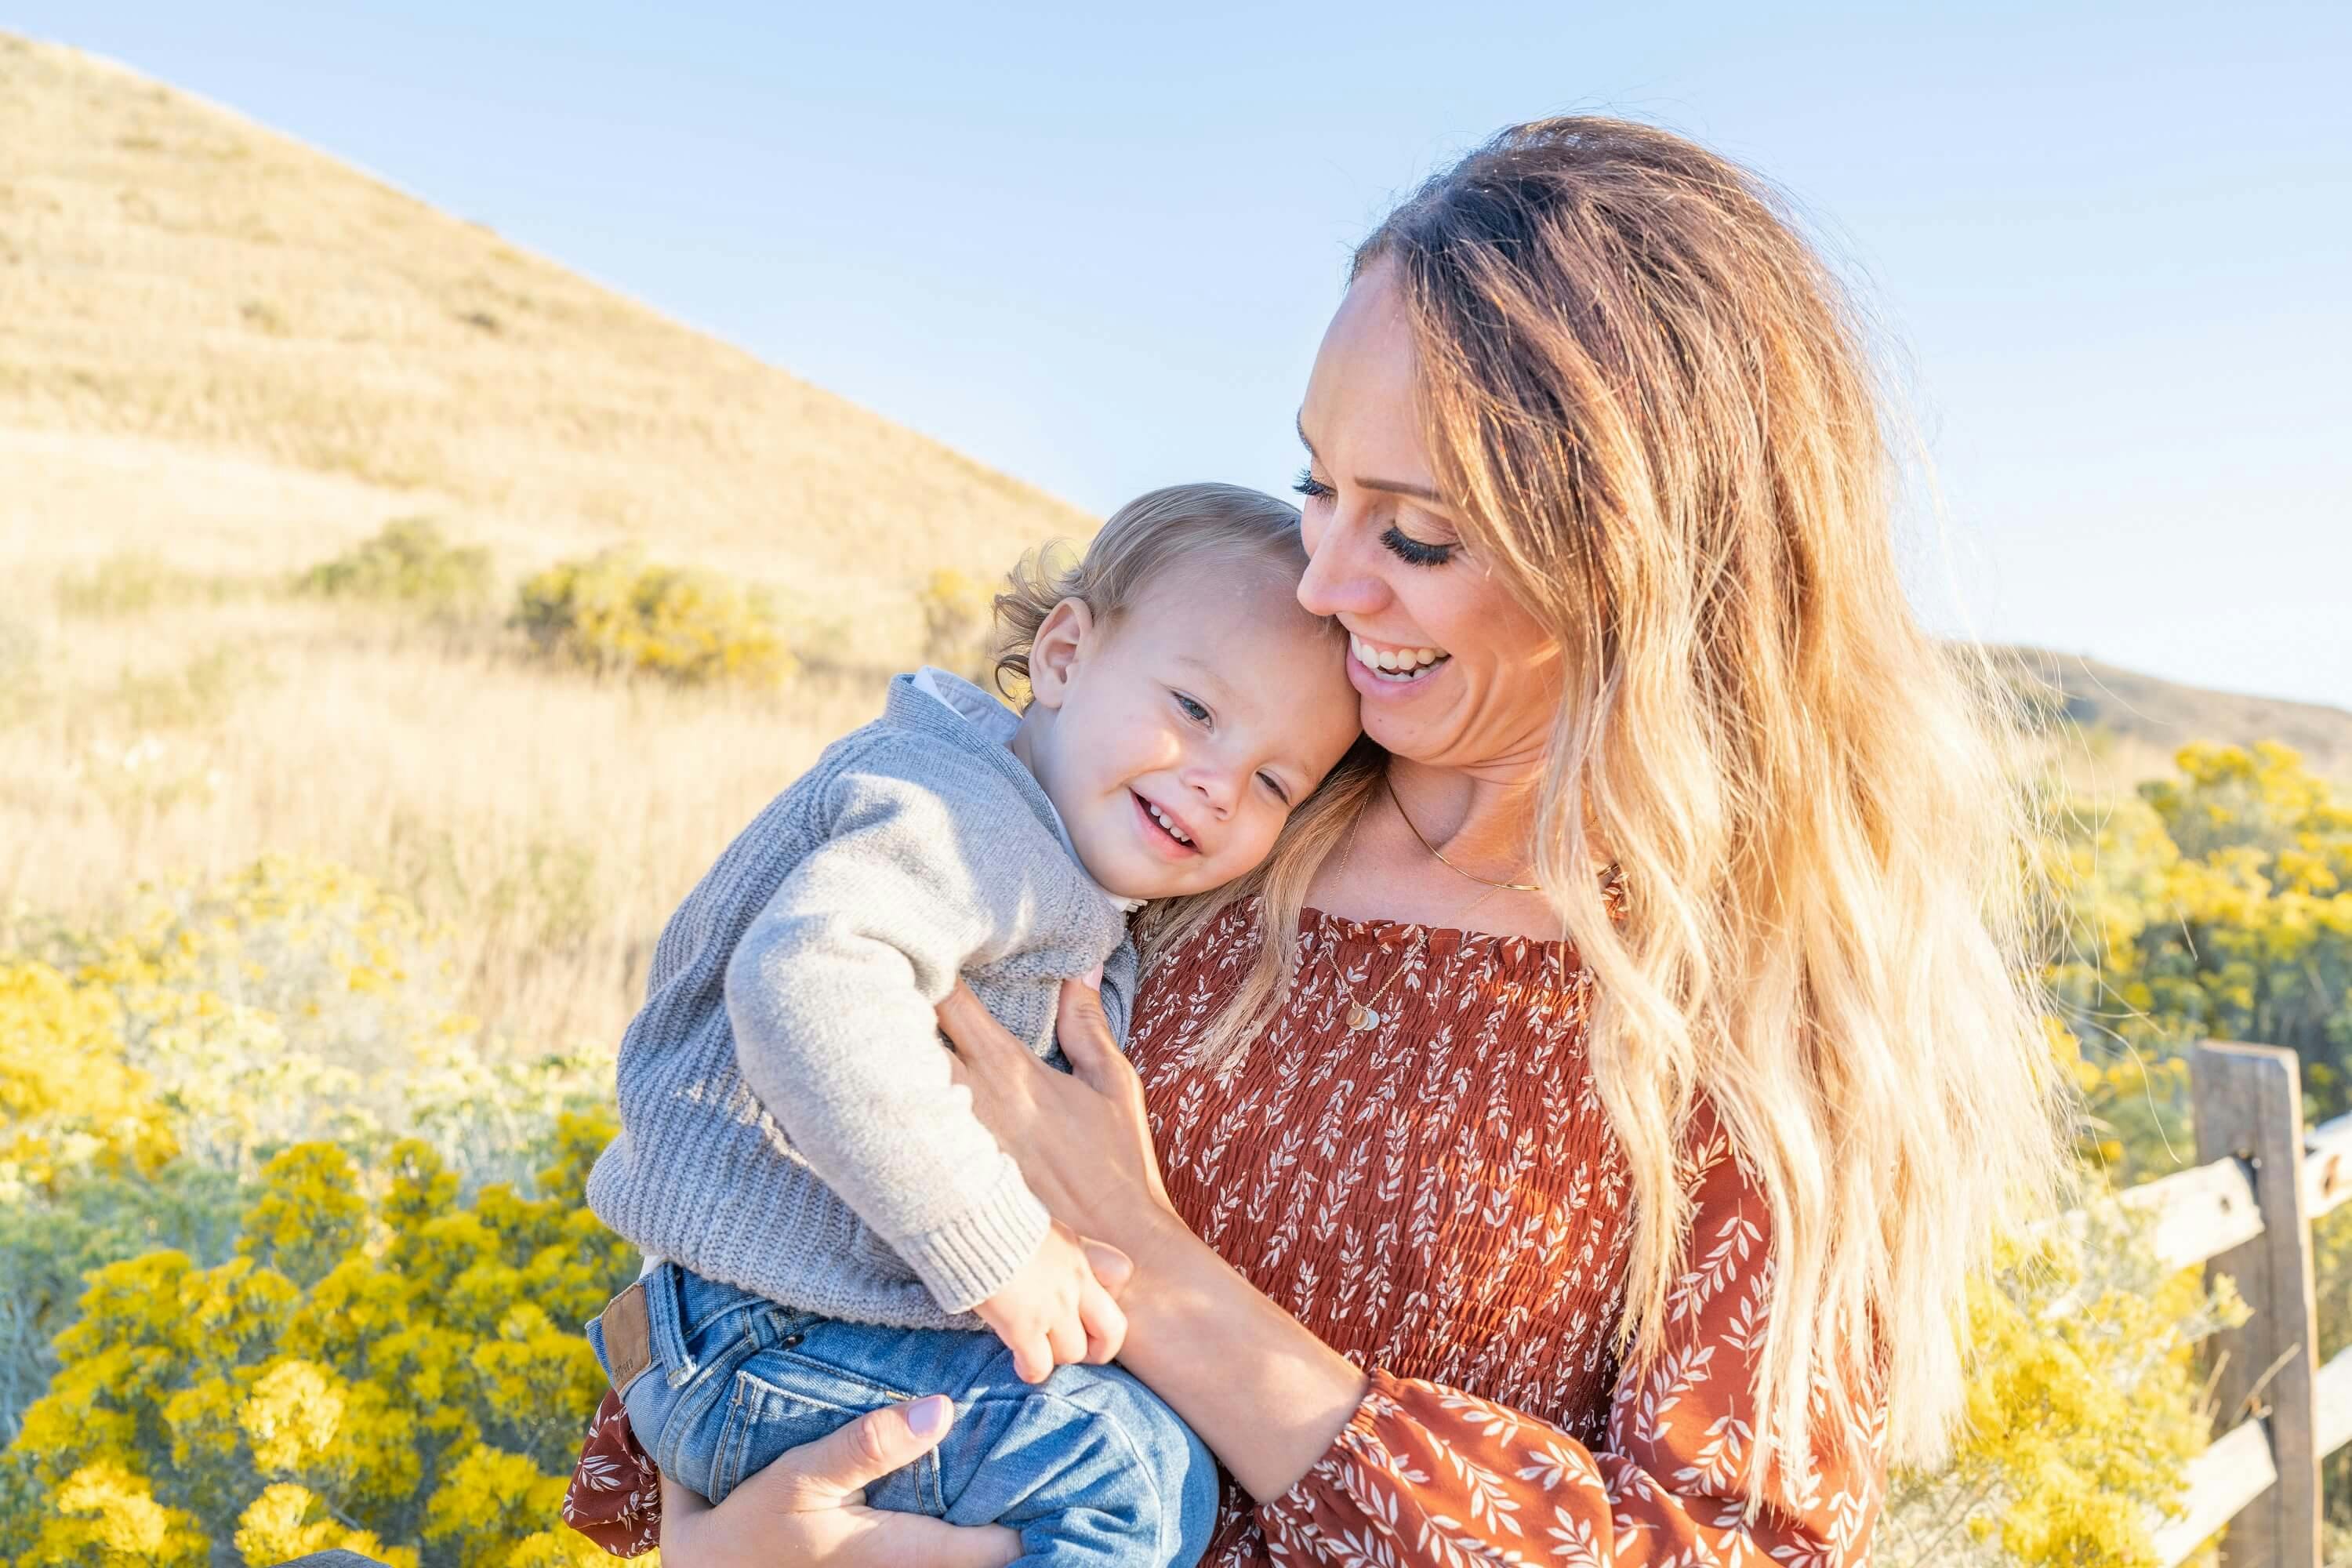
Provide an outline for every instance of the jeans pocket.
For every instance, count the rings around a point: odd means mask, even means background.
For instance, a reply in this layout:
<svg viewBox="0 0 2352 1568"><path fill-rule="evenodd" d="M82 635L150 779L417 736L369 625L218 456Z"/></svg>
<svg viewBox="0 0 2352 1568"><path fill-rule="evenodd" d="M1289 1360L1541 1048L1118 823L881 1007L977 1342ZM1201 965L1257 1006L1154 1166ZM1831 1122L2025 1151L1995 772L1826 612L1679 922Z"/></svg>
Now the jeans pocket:
<svg viewBox="0 0 2352 1568"><path fill-rule="evenodd" d="M734 1372L732 1398L715 1448L710 1500L715 1502L792 1448L821 1439L867 1413L899 1402L898 1394L797 1357L773 1352L758 1353ZM868 1505L898 1511L939 1512L939 1486L936 1456L928 1452L921 1459L867 1485Z"/></svg>

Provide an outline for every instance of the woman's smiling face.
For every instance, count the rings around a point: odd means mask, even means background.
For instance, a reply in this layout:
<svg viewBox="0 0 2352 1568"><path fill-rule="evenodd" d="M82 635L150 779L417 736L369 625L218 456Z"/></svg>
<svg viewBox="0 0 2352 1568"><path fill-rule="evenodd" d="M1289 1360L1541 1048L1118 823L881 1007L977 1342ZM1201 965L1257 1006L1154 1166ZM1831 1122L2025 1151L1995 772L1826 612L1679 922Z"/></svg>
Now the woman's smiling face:
<svg viewBox="0 0 2352 1568"><path fill-rule="evenodd" d="M1349 676L1360 696L1363 730L1389 752L1418 763L1510 781L1531 776L1539 767L1562 691L1560 649L1493 572L1462 543L1457 521L1436 490L1416 402L1415 355L1393 269L1378 263L1353 283L1321 342L1298 420L1309 463L1300 480L1305 543L1312 559L1297 590L1302 606L1341 622L1349 635Z"/></svg>

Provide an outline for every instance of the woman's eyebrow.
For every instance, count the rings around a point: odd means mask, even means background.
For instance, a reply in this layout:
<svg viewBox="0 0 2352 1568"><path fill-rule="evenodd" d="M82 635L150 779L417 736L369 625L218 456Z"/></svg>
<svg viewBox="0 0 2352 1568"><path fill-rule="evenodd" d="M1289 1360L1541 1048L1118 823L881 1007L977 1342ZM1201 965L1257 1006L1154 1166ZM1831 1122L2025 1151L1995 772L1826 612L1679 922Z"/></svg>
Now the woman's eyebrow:
<svg viewBox="0 0 2352 1568"><path fill-rule="evenodd" d="M1432 487L1415 483L1358 477L1352 482L1360 488L1404 495L1428 502L1442 508L1445 503L1443 497ZM1303 430L1303 413L1295 421L1297 436L1311 459L1318 459L1315 446Z"/></svg>

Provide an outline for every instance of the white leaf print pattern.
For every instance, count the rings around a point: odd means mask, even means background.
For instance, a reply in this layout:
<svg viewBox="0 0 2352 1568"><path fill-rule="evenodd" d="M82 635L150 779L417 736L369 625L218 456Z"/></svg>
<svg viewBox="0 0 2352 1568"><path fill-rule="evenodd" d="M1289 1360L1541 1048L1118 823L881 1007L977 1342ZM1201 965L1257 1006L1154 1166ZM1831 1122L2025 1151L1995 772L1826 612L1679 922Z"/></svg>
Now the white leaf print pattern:
<svg viewBox="0 0 2352 1568"><path fill-rule="evenodd" d="M1307 914L1299 933L1300 980L1274 1026L1219 1072L1192 1065L1188 1046L1247 972L1254 908L1240 905L1169 960L1182 982L1146 981L1129 1051L1142 1078L1171 1198L1187 1222L1308 1329L1373 1375L1373 1385L1343 1434L1292 1491L1258 1508L1231 1487L1209 1568L1355 1563L1384 1568L1502 1563L1855 1568L1865 1562L1883 1490L1884 1409L1822 1412L1824 1425L1853 1424L1871 1464L1794 1479L1790 1505L1746 1517L1738 1490L1756 1459L1751 1414L1740 1394L1767 1327L1770 1299L1767 1213L1713 1118L1696 1119L1683 1165L1697 1210L1659 1354L1622 1370L1614 1343L1632 1225L1631 1186L1583 1048L1591 976L1549 945ZM1345 1028L1343 990L1383 978L1406 964L1373 1031Z"/></svg>

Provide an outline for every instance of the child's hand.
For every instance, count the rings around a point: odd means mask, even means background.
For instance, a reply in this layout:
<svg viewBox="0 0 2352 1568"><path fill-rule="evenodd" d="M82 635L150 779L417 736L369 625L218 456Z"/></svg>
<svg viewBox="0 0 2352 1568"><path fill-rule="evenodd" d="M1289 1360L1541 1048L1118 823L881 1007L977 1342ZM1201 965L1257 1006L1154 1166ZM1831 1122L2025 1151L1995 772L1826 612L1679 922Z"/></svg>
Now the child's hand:
<svg viewBox="0 0 2352 1568"><path fill-rule="evenodd" d="M1057 1364L1109 1363L1120 1350L1126 1328L1124 1314L1097 1276L1078 1238L1066 1226L1055 1221L1039 1249L1005 1287L973 1309L1013 1353L1017 1374L1027 1384L1044 1382Z"/></svg>

